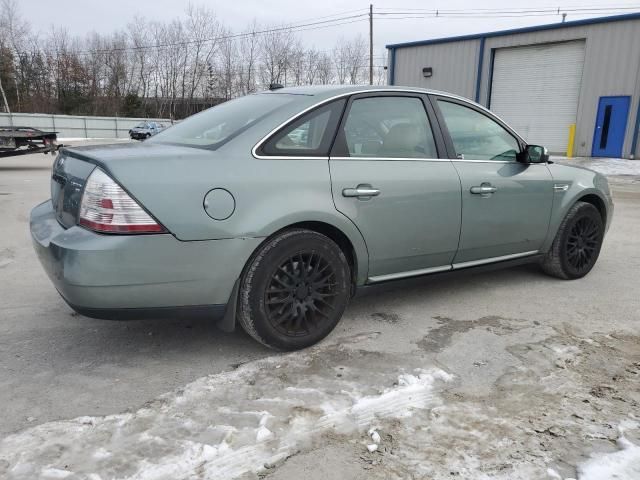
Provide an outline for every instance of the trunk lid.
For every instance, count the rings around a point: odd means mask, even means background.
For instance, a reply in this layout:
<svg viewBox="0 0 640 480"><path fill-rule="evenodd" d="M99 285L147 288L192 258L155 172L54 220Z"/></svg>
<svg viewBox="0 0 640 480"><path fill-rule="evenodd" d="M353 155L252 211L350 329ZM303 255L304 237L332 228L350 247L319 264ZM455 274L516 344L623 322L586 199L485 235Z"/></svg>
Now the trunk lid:
<svg viewBox="0 0 640 480"><path fill-rule="evenodd" d="M65 228L69 228L77 223L82 195L86 181L91 171L95 168L94 164L85 161L81 159L70 156L63 151L58 156L53 166L51 181L51 198L57 219Z"/></svg>
<svg viewBox="0 0 640 480"><path fill-rule="evenodd" d="M53 165L51 183L51 197L57 220L66 228L77 224L83 192L87 180L94 168L99 167L119 184L137 201L146 208L144 199L139 200L135 197L138 192L137 181L154 189L163 182L167 182L173 187L174 179L189 169L189 160L206 159L210 161L213 152L201 149L163 144L151 144L143 143L108 144L70 148L63 148ZM170 168L168 164L174 164L177 168Z"/></svg>

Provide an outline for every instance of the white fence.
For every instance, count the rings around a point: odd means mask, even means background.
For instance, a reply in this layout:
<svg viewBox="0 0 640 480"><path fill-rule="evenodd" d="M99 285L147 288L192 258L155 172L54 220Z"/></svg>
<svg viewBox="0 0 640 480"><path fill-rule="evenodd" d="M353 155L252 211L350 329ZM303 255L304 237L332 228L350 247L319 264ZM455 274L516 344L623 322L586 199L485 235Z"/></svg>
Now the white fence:
<svg viewBox="0 0 640 480"><path fill-rule="evenodd" d="M59 138L127 138L129 129L144 121L157 121L166 125L170 125L170 119L155 119L112 117L82 116L38 114L15 113L11 114L5 113L0 113L0 126L8 126L31 127L49 131L57 131Z"/></svg>

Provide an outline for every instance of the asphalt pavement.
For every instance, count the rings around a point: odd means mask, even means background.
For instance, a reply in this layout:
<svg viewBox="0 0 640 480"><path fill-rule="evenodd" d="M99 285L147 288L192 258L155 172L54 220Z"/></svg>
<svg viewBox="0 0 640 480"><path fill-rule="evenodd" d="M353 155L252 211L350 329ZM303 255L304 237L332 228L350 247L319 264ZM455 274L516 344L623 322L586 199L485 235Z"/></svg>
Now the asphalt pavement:
<svg viewBox="0 0 640 480"><path fill-rule="evenodd" d="M120 322L88 319L73 312L59 296L41 268L32 248L28 225L29 210L48 198L52 156L37 154L0 160L0 407L0 436L50 421L89 415L107 415L137 408L164 393L175 390L203 376L230 371L245 363L275 355L238 329L234 334L223 333L208 321L185 318ZM568 282L544 276L535 265L481 273L419 279L379 287L353 300L342 321L325 343L338 345L343 338L365 335L360 348L399 358L417 356L457 376L456 392L460 395L480 396L496 393L498 379L520 362L511 349L525 342L537 342L554 335L623 335L637 340L640 327L640 177L631 175L610 177L616 203L615 216L596 268L584 279Z"/></svg>

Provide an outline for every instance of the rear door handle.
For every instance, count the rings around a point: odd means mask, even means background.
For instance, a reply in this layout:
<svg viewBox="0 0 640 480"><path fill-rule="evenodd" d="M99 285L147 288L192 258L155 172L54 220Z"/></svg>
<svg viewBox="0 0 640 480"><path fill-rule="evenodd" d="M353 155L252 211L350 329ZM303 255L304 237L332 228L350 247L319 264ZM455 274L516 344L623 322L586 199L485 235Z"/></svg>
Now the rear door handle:
<svg viewBox="0 0 640 480"><path fill-rule="evenodd" d="M354 188L347 188L343 189L342 194L345 197L373 197L377 196L382 192L378 189L374 189L371 185L365 184L361 184Z"/></svg>
<svg viewBox="0 0 640 480"><path fill-rule="evenodd" d="M473 194L488 195L496 192L497 188L492 186L490 183L483 183L479 186L472 186L469 191Z"/></svg>

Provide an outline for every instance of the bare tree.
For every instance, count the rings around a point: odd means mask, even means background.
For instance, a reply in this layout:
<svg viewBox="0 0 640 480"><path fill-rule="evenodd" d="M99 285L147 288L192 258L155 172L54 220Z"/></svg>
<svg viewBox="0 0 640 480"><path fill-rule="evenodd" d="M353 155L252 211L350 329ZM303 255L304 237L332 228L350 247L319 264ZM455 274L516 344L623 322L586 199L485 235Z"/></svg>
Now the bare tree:
<svg viewBox="0 0 640 480"><path fill-rule="evenodd" d="M226 34L217 20L214 13L209 9L205 7L195 7L190 4L187 9L186 30L189 34L188 41L188 52L189 58L186 66L188 74L188 97L190 103L193 100L197 92L204 93L205 81L207 72L207 68L216 52L221 41L220 37Z"/></svg>
<svg viewBox="0 0 640 480"><path fill-rule="evenodd" d="M289 59L287 67L291 72L291 78L290 82L297 86L305 84L306 59L305 51L303 46L299 39L295 39L290 50Z"/></svg>
<svg viewBox="0 0 640 480"><path fill-rule="evenodd" d="M350 48L348 42L342 37L334 48L332 54L334 66L338 84L345 84L349 73L349 68L350 60L349 62Z"/></svg>
<svg viewBox="0 0 640 480"><path fill-rule="evenodd" d="M243 95L256 91L257 87L257 64L260 51L259 37L254 33L259 30L256 20L249 26L248 34L240 38L238 48L240 57L242 59L239 72L240 94Z"/></svg>
<svg viewBox="0 0 640 480"><path fill-rule="evenodd" d="M287 70L291 59L294 37L291 30L277 30L266 33L262 38L261 45L261 75L264 86L274 83L287 83Z"/></svg>
<svg viewBox="0 0 640 480"><path fill-rule="evenodd" d="M39 36L32 33L28 22L20 16L18 0L0 0L0 107L4 110L103 115L121 114L184 117L215 103L262 89L273 83L294 85L362 82L366 69L366 46L362 36L349 40L341 37L330 54L306 46L292 28L259 26L255 20L241 33L235 33L225 27L208 7L189 5L182 16L167 22L152 22L136 17L124 29L105 34L93 33L81 38L59 28L52 28L49 33ZM379 70L377 80L384 83L384 70Z"/></svg>
<svg viewBox="0 0 640 480"><path fill-rule="evenodd" d="M223 99L228 100L234 97L235 88L237 84L238 58L237 47L233 38L225 38L221 43L220 48L218 66L216 76L218 80L218 92ZM226 37L231 36L227 33Z"/></svg>
<svg viewBox="0 0 640 480"><path fill-rule="evenodd" d="M9 47L17 54L23 50L30 34L30 28L28 23L21 19L17 0L1 0L0 3L0 31L5 32L0 34L3 38L2 43ZM21 76L21 72L17 72L18 74L14 76L16 101L18 109L20 108L21 96L19 81L18 77ZM3 99L5 98L5 93L4 88L2 89ZM5 106L8 112L8 103Z"/></svg>
<svg viewBox="0 0 640 480"><path fill-rule="evenodd" d="M365 61L367 57L367 45L363 37L360 35L345 43L346 63L348 78L350 84L356 84L362 81L360 77L362 72L365 70Z"/></svg>
<svg viewBox="0 0 640 480"><path fill-rule="evenodd" d="M318 75L319 66L320 58L320 53L313 48L311 48L305 52L305 58L304 63L305 67L305 71L304 84L312 85L316 79Z"/></svg>
<svg viewBox="0 0 640 480"><path fill-rule="evenodd" d="M317 64L317 76L319 84L327 84L331 83L333 75L333 67L332 60L330 55L326 53L320 53L318 57Z"/></svg>

